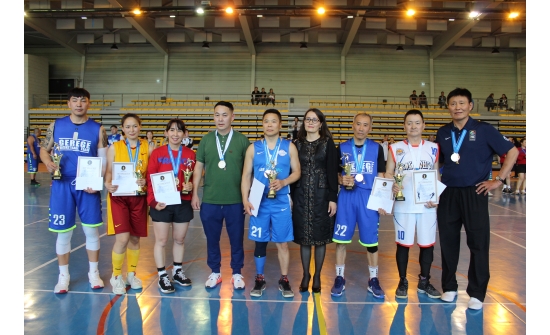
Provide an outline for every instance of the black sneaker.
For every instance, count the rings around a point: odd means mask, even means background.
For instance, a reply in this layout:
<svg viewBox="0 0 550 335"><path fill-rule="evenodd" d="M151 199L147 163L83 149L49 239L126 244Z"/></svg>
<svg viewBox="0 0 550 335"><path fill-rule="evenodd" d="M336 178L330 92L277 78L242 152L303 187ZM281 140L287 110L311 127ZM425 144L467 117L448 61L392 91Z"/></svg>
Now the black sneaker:
<svg viewBox="0 0 550 335"><path fill-rule="evenodd" d="M164 293L171 293L175 292L175 289L170 280L167 274L164 274L159 277L159 279L158 286L161 292Z"/></svg>
<svg viewBox="0 0 550 335"><path fill-rule="evenodd" d="M294 294L291 288L287 277L281 277L281 279L279 281L279 289L282 293L282 296L286 298L294 297Z"/></svg>
<svg viewBox="0 0 550 335"><path fill-rule="evenodd" d="M255 280L254 288L251 290L250 295L256 297L261 297L266 287L266 282L263 275L256 275Z"/></svg>
<svg viewBox="0 0 550 335"><path fill-rule="evenodd" d="M190 279L186 277L184 273L181 269L177 269L175 273L173 275L173 281L178 284L182 286L188 286L192 285L192 283Z"/></svg>
<svg viewBox="0 0 550 335"><path fill-rule="evenodd" d="M400 298L403 299L407 298L408 294L408 280L405 278L401 278L399 282L398 287L395 292L395 294L396 298Z"/></svg>
<svg viewBox="0 0 550 335"><path fill-rule="evenodd" d="M31 180L30 183L31 185L36 186L40 186L40 183L35 180Z"/></svg>
<svg viewBox="0 0 550 335"><path fill-rule="evenodd" d="M422 293L426 293L430 298L439 298L441 297L441 293L434 288L430 283L429 280L429 276L423 280L419 274L418 291L418 292Z"/></svg>

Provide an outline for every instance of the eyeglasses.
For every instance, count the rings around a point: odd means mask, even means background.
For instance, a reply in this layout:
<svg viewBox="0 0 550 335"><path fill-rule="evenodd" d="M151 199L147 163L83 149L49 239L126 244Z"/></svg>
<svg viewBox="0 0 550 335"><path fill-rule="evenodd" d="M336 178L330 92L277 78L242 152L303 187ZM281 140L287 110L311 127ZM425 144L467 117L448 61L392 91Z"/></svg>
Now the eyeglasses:
<svg viewBox="0 0 550 335"><path fill-rule="evenodd" d="M317 124L320 120L316 118L306 118L305 121L307 123Z"/></svg>

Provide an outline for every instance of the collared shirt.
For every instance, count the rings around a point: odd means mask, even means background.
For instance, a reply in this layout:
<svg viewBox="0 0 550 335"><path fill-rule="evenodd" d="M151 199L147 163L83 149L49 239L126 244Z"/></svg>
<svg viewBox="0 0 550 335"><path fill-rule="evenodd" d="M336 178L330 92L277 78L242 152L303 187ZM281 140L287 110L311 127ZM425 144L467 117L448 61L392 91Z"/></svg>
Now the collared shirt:
<svg viewBox="0 0 550 335"><path fill-rule="evenodd" d="M450 187L467 187L474 186L478 183L487 180L492 169L493 153L500 155L507 153L514 145L494 127L488 123L475 120L470 117L463 129L467 130L466 135L458 152L460 156L459 164L453 162L450 158L453 153L453 147L451 131L455 133L456 141L460 138L461 130L455 127L453 122L443 126L437 131L436 141L439 145L440 149L440 167L443 166L442 177L442 183Z"/></svg>

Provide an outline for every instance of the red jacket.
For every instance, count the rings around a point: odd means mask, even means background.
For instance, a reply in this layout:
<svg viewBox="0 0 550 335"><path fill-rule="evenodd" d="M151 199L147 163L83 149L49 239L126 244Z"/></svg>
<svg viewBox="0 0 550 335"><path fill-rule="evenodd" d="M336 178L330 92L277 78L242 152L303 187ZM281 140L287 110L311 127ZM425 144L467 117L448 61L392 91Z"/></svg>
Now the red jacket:
<svg viewBox="0 0 550 335"><path fill-rule="evenodd" d="M519 154L517 158L517 164L520 165L526 165L526 149L521 148L523 147L518 147Z"/></svg>

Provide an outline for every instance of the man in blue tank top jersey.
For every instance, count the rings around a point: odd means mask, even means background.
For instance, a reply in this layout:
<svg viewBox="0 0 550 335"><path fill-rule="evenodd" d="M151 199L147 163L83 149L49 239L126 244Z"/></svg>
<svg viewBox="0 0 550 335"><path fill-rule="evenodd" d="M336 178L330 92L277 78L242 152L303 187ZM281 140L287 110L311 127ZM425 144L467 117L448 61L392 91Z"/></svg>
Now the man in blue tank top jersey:
<svg viewBox="0 0 550 335"><path fill-rule="evenodd" d="M370 278L368 282L368 291L378 298L384 298L384 292L381 288L378 279L378 237L379 215L378 211L371 210L366 207L370 196L375 177L384 177L385 169L384 152L381 145L367 137L372 128L372 117L366 113L359 113L354 118L352 126L354 134L353 138L340 144L339 148L341 160L340 165L351 164L351 170L349 175L342 171L339 180L341 185L338 197L338 209L336 217L333 239L336 243L336 275L335 282L331 290L331 295L340 297L345 289L345 281L344 272L346 253L346 244L350 244L357 224L359 232L359 243L367 249L367 255Z"/></svg>
<svg viewBox="0 0 550 335"><path fill-rule="evenodd" d="M275 109L267 109L263 115L263 123L264 139L255 142L249 146L246 152L241 183L241 190L245 212L250 215L248 238L255 241L254 257L256 268L255 284L249 295L256 297L260 297L265 289L264 267L266 258L266 249L269 241L276 243L281 272L281 277L279 281L279 289L284 297L293 297L294 295L287 278L289 262L288 242L294 240L291 209L290 190L289 185L295 182L300 178L301 172L297 149L293 143L279 136L282 125L282 118L280 112ZM256 217L251 213L255 208L249 200L250 189L253 180L257 180L265 186ZM276 179L270 181L269 175L276 170ZM267 197L270 190L276 191L274 198Z"/></svg>
<svg viewBox="0 0 550 335"><path fill-rule="evenodd" d="M77 172L78 157L103 157L102 175L104 175L106 164L107 136L104 127L88 117L87 112L90 105L90 93L82 88L73 88L68 93L68 106L71 111L70 115L56 120L49 125L46 136L41 146L40 157L51 174L58 168L49 156L56 143L62 155L60 165L61 179L53 181L51 191L49 214L49 230L57 233L56 250L60 274L53 293L68 293L70 277L68 268L72 234L76 224L76 209L86 237L86 248L89 261L89 269L88 276L91 288L96 289L105 287L103 281L100 277L98 269L98 262L100 245L98 227L103 224L102 220L101 201L100 193L89 188L82 190L76 190L75 180Z"/></svg>
<svg viewBox="0 0 550 335"><path fill-rule="evenodd" d="M122 135L118 133L118 129L116 125L112 125L110 128L111 133L108 137L108 146L110 146L114 143L123 139Z"/></svg>
<svg viewBox="0 0 550 335"><path fill-rule="evenodd" d="M36 174L38 170L38 165L40 161L39 157L40 153L39 137L41 134L40 128L35 128L33 134L30 135L27 140L27 169L30 176L30 184L36 186L40 186L40 183L36 181Z"/></svg>

